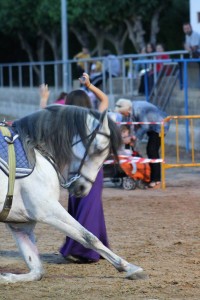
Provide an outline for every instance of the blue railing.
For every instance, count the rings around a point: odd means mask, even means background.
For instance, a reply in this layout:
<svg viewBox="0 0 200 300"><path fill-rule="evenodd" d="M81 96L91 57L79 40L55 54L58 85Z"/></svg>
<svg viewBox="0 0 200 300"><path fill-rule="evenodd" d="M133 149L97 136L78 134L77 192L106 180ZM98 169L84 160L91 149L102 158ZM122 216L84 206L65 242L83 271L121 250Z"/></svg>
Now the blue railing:
<svg viewBox="0 0 200 300"><path fill-rule="evenodd" d="M61 89L69 91L73 89L73 80L77 79L76 73L76 69L77 59L70 59L72 60L62 61L32 62L16 63L4 64L0 64L0 87L17 87L21 88L26 87L33 88L44 82L52 86L57 90ZM138 54L134 54L128 55L117 56L120 62L121 66L122 90L125 94L128 90L131 95L134 87L134 79L136 75L135 67L139 59L144 57L144 55ZM92 58L79 60L84 63L85 68L86 72L89 72L90 64L95 61L100 61L103 66L103 90L107 90L108 94L113 94L113 86L112 77L109 77L106 83L104 68L105 57L94 57ZM188 51L170 51L164 53L173 57L177 57L182 58ZM127 61L129 65L129 73L130 77L128 83L129 83L127 88ZM146 54L145 57L157 57L155 56L161 53L155 53L151 54ZM66 73L63 74L63 67ZM111 57L110 61L113 59Z"/></svg>
<svg viewBox="0 0 200 300"><path fill-rule="evenodd" d="M75 72L77 61L76 59L66 61L32 62L5 64L0 64L0 89L17 88L21 89L25 88L36 89L42 83L47 83L55 93L60 90L71 91L74 87L74 81L78 80ZM121 73L120 77L114 79L110 76L106 82L104 67L103 71L104 76L103 81L102 88L111 98L115 96L115 80L120 80L116 82L120 88L120 94L116 95L116 97L121 96L129 97L130 99L134 99L135 79L138 74L137 67L138 64L153 64L154 74L154 84L156 84L159 78L156 72L156 64L161 62L162 63L177 64L179 68L179 72L178 76L180 89L183 89L184 93L184 114L186 115L190 114L189 109L188 91L189 87L188 80L190 84L192 79L188 75L188 65L193 64L200 66L200 59L195 59L183 58L188 53L185 51L172 51L163 53L171 56L170 60L141 59L145 57L152 57L156 58L157 55L162 53L157 53L142 55L125 55L116 57L120 60L121 68ZM95 57L84 61L85 69L88 73L91 62L98 60L101 61L104 66L104 57ZM148 89L148 78L146 75L145 82L145 96L147 101L151 101ZM189 128L186 122L186 149L189 150ZM200 67L199 69L199 76L195 76L196 86L200 89ZM63 65L67 66L67 74L63 74ZM169 87L165 86L165 90L169 91ZM67 78L64 83L63 78Z"/></svg>

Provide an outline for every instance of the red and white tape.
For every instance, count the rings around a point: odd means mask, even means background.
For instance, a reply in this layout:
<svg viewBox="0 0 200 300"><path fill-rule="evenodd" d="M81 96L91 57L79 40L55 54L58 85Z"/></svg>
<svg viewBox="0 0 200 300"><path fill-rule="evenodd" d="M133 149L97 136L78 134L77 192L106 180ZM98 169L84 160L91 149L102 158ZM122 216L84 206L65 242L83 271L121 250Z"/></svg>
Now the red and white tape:
<svg viewBox="0 0 200 300"><path fill-rule="evenodd" d="M162 122L116 122L116 124L123 125L136 125L140 124L144 125L155 124L159 124L159 125L164 123Z"/></svg>
<svg viewBox="0 0 200 300"><path fill-rule="evenodd" d="M164 161L161 159L151 159L138 157L124 156L119 156L119 163L125 163L123 162L134 163L160 163ZM111 159L112 160L107 160L103 163L106 165L110 164L114 164L115 162L115 161Z"/></svg>
<svg viewBox="0 0 200 300"><path fill-rule="evenodd" d="M120 155L119 158L119 163L129 162L130 163L160 163L164 161L161 159L153 159L137 157L128 156L124 156ZM121 125L143 125L156 124L160 124L158 125L165 123L163 122L116 122L116 124ZM103 163L106 165L110 164L114 164L116 162L113 160L107 160Z"/></svg>

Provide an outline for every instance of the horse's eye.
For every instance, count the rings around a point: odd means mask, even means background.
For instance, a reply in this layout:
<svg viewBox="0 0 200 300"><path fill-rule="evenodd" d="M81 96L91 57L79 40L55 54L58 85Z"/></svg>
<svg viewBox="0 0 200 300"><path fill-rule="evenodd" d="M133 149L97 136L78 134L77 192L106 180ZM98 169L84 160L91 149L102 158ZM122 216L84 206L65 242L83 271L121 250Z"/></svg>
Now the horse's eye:
<svg viewBox="0 0 200 300"><path fill-rule="evenodd" d="M104 150L105 149L98 149L94 152L97 154L101 154Z"/></svg>
<svg viewBox="0 0 200 300"><path fill-rule="evenodd" d="M95 146L93 152L94 155L100 155L103 151L105 149L98 147L100 146L96 147L98 146Z"/></svg>
<svg viewBox="0 0 200 300"><path fill-rule="evenodd" d="M103 152L108 148L106 147L99 147L95 149L95 153L97 154L101 154Z"/></svg>

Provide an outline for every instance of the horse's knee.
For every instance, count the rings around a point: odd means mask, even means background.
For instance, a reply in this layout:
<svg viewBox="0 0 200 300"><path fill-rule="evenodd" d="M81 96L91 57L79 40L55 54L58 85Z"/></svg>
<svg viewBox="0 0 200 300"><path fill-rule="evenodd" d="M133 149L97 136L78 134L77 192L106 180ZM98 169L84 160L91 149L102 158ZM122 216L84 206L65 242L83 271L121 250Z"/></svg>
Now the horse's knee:
<svg viewBox="0 0 200 300"><path fill-rule="evenodd" d="M98 238L94 235L91 233L87 231L84 231L83 236L83 238L85 242L87 247L92 248L93 248L100 242Z"/></svg>
<svg viewBox="0 0 200 300"><path fill-rule="evenodd" d="M44 273L45 273L43 268L39 269L38 271L38 269L36 270L32 270L29 274L31 275L32 279L33 280L38 281L42 279L44 275Z"/></svg>
<svg viewBox="0 0 200 300"><path fill-rule="evenodd" d="M36 281L40 281L43 277L44 276L44 272L42 273L40 273L36 274L35 279Z"/></svg>

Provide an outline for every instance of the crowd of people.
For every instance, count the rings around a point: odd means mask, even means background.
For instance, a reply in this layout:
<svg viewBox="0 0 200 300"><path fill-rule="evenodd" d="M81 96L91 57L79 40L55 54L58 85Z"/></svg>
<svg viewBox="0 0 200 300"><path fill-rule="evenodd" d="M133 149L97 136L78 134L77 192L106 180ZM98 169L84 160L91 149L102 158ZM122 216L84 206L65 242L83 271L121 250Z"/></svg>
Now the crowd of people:
<svg viewBox="0 0 200 300"><path fill-rule="evenodd" d="M132 76L133 72L129 70L134 66L135 70L134 71L135 76L138 78L138 95L144 95L146 90L145 83L145 77L147 77L148 92L150 95L154 82L154 72L156 69L157 76L161 73L163 64L160 60L170 59L169 55L165 54L165 49L163 44L159 43L155 46L151 43L147 43L141 50L139 59L140 63L135 63L133 59L133 65L130 66L128 61L125 66L128 67L127 74L128 77ZM90 74L90 79L93 85L102 88L103 81L107 81L110 76L114 78L120 76L122 72L122 67L120 61L117 56L113 54L108 50L103 50L103 60L101 61L98 60L83 61L80 59L86 59L91 58L88 47L83 47L81 52L80 52L73 57L77 60L76 66L77 70L78 77L80 73L86 72ZM152 60L155 59L159 60L154 69L154 63L148 63L147 60ZM141 63L144 59L145 63ZM169 71L165 74L169 75ZM155 51L157 53L155 56Z"/></svg>
<svg viewBox="0 0 200 300"><path fill-rule="evenodd" d="M135 75L138 80L138 88L137 95L145 95L146 90L148 94L150 94L154 85L155 75L158 80L161 76L166 76L170 75L171 71L171 70L170 66L166 65L162 61L170 59L170 57L166 52L165 54L165 49L164 44L160 43L157 43L155 47L152 43L148 43L146 46L142 47L140 54L143 55L137 59L141 62L139 63L132 62L135 64ZM155 63L152 62L148 62L148 60L155 60L159 61ZM144 59L144 63L142 62Z"/></svg>
<svg viewBox="0 0 200 300"><path fill-rule="evenodd" d="M159 79L162 76L167 76L171 74L171 68L168 64L164 64L164 60L170 59L170 56L164 51L166 51L165 47L163 43L158 43L155 45L151 43L147 43L145 46L144 44L139 53L140 55L137 62L135 59L130 66L130 61L126 62L127 73L127 77L135 77L137 80L137 91L135 91L135 95L143 95L147 94L150 95L154 85L155 80ZM80 59L84 59L91 58L89 49L87 47L83 47L81 52L73 57L78 60L77 63L77 70L78 74L85 71L90 74L90 79L92 83L96 86L101 88L103 81L105 82L110 77L119 77L122 73L122 67L120 62L116 55L112 54L109 50L104 50L102 55L103 59L100 61L92 61L92 60L87 63L79 60ZM184 49L189 53L190 58L200 58L200 33L194 31L190 23L186 21L183 25L183 32L185 35L185 40L183 44ZM155 63L147 61L148 61L157 60L159 61Z"/></svg>
<svg viewBox="0 0 200 300"><path fill-rule="evenodd" d="M116 55L112 54L109 50L104 50L102 56L105 58L101 61L97 60L91 60L87 62L82 60L80 62L80 59L86 59L91 58L90 54L89 53L89 49L85 47L83 47L81 52L80 52L73 57L77 60L76 66L77 68L78 76L81 76L82 72L86 72L90 74L90 79L91 83L97 87L101 87L103 80L108 80L109 76L114 77L118 77L121 73L121 69L120 62Z"/></svg>

